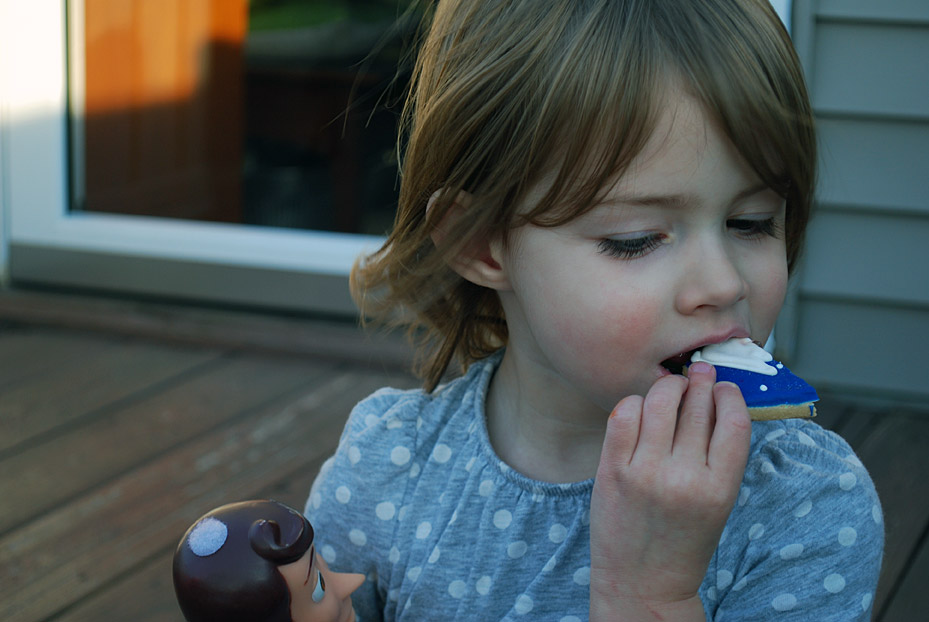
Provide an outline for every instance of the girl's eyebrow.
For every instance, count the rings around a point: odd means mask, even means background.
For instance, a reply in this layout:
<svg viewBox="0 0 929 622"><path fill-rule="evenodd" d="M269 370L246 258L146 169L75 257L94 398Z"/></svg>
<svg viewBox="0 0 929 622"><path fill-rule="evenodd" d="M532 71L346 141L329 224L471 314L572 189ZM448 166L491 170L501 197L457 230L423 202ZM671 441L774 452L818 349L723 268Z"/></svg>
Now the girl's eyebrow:
<svg viewBox="0 0 929 622"><path fill-rule="evenodd" d="M657 195L620 195L608 198L604 203L644 207L655 207L680 208L688 206L692 202L691 196L684 194ZM763 182L758 182L739 191L732 199L733 204L771 188Z"/></svg>

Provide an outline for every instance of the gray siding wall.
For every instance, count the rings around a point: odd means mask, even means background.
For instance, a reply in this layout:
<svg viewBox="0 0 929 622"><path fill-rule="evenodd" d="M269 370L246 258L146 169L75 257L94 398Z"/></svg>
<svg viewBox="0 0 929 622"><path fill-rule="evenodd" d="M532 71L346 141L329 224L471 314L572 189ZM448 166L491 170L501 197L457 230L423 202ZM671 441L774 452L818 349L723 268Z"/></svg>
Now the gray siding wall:
<svg viewBox="0 0 929 622"><path fill-rule="evenodd" d="M929 397L929 145L929 0L794 0L793 35L807 74L820 134L821 165L816 214L811 224L804 260L794 280L778 330L778 350L795 371L820 387L887 397L923 400Z"/></svg>

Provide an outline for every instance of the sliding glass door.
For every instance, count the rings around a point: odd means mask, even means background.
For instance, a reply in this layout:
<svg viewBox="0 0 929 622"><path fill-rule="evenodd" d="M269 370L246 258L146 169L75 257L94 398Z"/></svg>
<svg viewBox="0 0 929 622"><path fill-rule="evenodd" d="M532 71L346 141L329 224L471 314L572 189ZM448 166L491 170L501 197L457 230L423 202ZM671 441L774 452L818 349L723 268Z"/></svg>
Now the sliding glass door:
<svg viewBox="0 0 929 622"><path fill-rule="evenodd" d="M358 254L377 247L391 222L396 200L395 125L406 75L397 69L414 17L397 19L397 0L33 0L0 7L0 60L4 65L4 84L0 94L3 197L8 216L9 266L13 280L239 304L352 313L346 275Z"/></svg>

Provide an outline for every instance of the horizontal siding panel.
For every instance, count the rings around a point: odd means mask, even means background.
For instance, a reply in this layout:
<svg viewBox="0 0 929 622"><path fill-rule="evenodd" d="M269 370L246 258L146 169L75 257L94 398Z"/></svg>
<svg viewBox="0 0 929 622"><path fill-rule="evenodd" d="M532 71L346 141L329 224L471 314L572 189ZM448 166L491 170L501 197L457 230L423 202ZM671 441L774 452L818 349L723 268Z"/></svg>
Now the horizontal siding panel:
<svg viewBox="0 0 929 622"><path fill-rule="evenodd" d="M890 21L922 21L929 22L929 3L925 0L820 0L816 8L817 13L820 17L846 19L860 19Z"/></svg>
<svg viewBox="0 0 929 622"><path fill-rule="evenodd" d="M929 26L834 23L824 23L817 26L810 88L814 106L819 111L922 118L929 120Z"/></svg>
<svg viewBox="0 0 929 622"><path fill-rule="evenodd" d="M817 300L804 300L801 305L796 351L790 363L792 370L819 388L843 388L857 392L894 393L922 399L929 398L929 378L925 356L929 349L929 311L872 305L859 305Z"/></svg>
<svg viewBox="0 0 929 622"><path fill-rule="evenodd" d="M818 194L820 202L832 205L849 205L923 211L929 214L929 123L898 123L869 120L843 119L820 119L818 123L821 149L821 174Z"/></svg>
<svg viewBox="0 0 929 622"><path fill-rule="evenodd" d="M802 293L840 297L881 300L894 304L923 305L929 313L929 217L889 215L877 213L848 212L821 210L813 219L809 228L801 286Z"/></svg>

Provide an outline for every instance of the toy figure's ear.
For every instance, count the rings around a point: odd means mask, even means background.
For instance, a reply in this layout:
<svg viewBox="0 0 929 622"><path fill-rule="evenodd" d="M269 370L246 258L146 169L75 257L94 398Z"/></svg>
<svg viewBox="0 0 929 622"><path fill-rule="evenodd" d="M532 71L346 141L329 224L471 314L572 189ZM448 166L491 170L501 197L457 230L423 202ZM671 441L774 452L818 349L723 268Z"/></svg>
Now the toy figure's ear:
<svg viewBox="0 0 929 622"><path fill-rule="evenodd" d="M450 267L463 278L477 285L500 291L508 289L510 286L503 262L503 241L497 236L489 236L476 234L448 262ZM454 202L431 231L431 236L436 245L441 247L445 241L456 234L454 224L467 217L466 213L473 199L469 193L461 191L457 196ZM427 213L439 198L441 191L437 191L430 197L427 207Z"/></svg>

